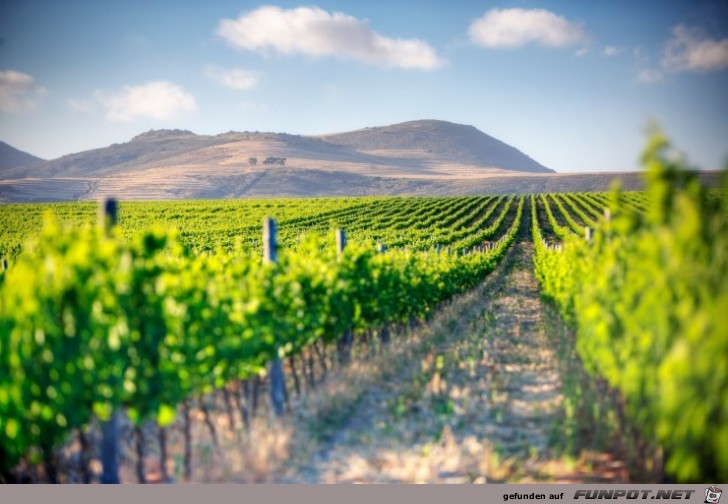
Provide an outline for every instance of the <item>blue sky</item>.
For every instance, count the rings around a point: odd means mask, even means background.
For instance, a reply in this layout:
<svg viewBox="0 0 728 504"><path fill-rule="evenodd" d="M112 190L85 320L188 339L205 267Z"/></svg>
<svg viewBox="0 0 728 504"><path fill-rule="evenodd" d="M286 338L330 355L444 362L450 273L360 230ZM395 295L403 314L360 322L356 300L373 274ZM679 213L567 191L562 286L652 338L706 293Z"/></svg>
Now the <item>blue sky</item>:
<svg viewBox="0 0 728 504"><path fill-rule="evenodd" d="M72 1L0 0L0 140L46 159L124 141L147 129L180 128L203 134L250 130L319 134L428 118L469 124L522 150L541 163L562 172L622 171L635 169L649 119L656 119L693 164L705 168L721 168L728 158L728 1L433 1L338 1L257 3L245 1Z"/></svg>

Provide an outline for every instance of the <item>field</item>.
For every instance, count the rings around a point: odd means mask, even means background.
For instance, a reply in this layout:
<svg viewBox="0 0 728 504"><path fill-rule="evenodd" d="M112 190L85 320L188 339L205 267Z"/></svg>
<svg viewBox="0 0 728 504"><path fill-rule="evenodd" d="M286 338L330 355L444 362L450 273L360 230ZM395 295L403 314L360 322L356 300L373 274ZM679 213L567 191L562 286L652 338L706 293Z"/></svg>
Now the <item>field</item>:
<svg viewBox="0 0 728 504"><path fill-rule="evenodd" d="M728 211L724 192L706 190L695 176L668 162L667 145L657 139L646 152L646 192L532 194L511 196L393 197L149 202L120 202L117 226L97 225L97 204L85 203L0 205L0 252L8 261L0 281L0 474L4 481L267 481L276 482L703 481L728 478L728 335L722 316L728 309ZM266 216L276 218L275 247L266 242L260 226Z"/></svg>

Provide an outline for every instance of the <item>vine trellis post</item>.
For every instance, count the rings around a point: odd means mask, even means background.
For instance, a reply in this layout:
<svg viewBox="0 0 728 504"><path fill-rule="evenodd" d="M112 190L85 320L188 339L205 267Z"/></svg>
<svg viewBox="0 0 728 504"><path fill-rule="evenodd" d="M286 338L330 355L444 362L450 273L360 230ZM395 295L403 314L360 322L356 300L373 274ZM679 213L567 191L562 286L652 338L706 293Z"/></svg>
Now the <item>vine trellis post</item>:
<svg viewBox="0 0 728 504"><path fill-rule="evenodd" d="M285 384L285 379L282 359L280 355L280 350L276 342L275 349L276 354L269 367L269 382L271 406L276 417L283 417L285 410L285 401L286 397ZM266 217L263 222L263 259L265 263L277 263L277 249L276 224L274 219Z"/></svg>
<svg viewBox="0 0 728 504"><path fill-rule="evenodd" d="M114 409L111 414L110 418L102 424L101 456L102 468L101 483L116 484L120 483L119 474L119 413L118 409ZM98 216L99 226L109 235L118 222L118 204L116 200L112 198L108 198L100 201Z"/></svg>

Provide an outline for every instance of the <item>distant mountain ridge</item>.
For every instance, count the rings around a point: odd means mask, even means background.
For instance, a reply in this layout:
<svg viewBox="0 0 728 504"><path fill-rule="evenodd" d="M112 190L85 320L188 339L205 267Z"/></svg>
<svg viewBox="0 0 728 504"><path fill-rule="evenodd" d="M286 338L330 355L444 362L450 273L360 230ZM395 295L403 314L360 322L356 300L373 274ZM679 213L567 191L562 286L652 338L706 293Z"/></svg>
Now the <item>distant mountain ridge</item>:
<svg viewBox="0 0 728 504"><path fill-rule="evenodd" d="M442 173L444 166L455 165L534 173L548 173L553 171L538 163L518 150L474 128L444 121L422 120L329 135L303 136L283 133L231 132L213 136L197 135L190 131L175 129L147 131L134 137L128 142L68 155L30 167L16 164L5 167L17 169L0 170L0 178L106 176L173 163L176 167L186 163L203 164L213 170L216 165L234 162L246 165L250 157L269 156L307 160L305 168L318 168L312 161L318 159L323 162L342 161L350 163L371 164L379 167L391 165L394 172L404 169L428 169L439 165L438 172ZM219 152L209 152L211 147L227 144L228 159L222 159ZM178 158L189 153L185 160Z"/></svg>
<svg viewBox="0 0 728 504"><path fill-rule="evenodd" d="M426 195L428 185L435 182L482 179L495 176L545 174L554 172L516 149L470 126L435 120L422 120L335 134L303 136L284 133L250 132L229 132L216 135L198 135L188 130L174 129L148 130L126 142L67 155L46 162L35 158L33 163L0 167L0 201L90 199L111 195L124 199L157 199L238 197L255 195L265 187L268 195L278 187L281 195L326 194L328 185L333 195L349 190L351 194L369 194L375 187L378 194L387 194L387 183L391 184L391 194L403 194L411 187ZM276 163L265 163L274 158Z"/></svg>
<svg viewBox="0 0 728 504"><path fill-rule="evenodd" d="M12 168L20 166L28 165L44 161L43 159L30 154L15 148L4 142L0 141L0 170L7 168Z"/></svg>

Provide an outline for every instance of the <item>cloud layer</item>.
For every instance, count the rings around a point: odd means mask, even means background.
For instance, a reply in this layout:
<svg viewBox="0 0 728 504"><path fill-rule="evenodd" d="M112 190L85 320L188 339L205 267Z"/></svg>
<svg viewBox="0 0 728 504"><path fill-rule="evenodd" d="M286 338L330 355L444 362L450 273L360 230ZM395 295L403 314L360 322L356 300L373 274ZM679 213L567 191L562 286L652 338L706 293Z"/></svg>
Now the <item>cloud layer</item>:
<svg viewBox="0 0 728 504"><path fill-rule="evenodd" d="M198 109L195 98L179 86L167 81L156 81L136 86L125 86L122 91L114 95L96 94L97 98L105 109L107 120L114 122L132 122L139 119L170 120Z"/></svg>
<svg viewBox="0 0 728 504"><path fill-rule="evenodd" d="M46 89L36 85L33 77L25 73L11 70L0 71L0 111L12 113L22 113L31 111L37 106L39 99L47 94Z"/></svg>
<svg viewBox="0 0 728 504"><path fill-rule="evenodd" d="M211 79L221 85L230 89L237 90L248 90L254 88L260 80L260 73L242 69L222 69L214 65L209 65L204 72L205 76Z"/></svg>
<svg viewBox="0 0 728 504"><path fill-rule="evenodd" d="M317 7L301 7L289 10L273 6L263 6L234 19L224 19L218 24L217 34L234 47L254 51L273 51L283 55L300 54L316 57L335 56L354 59L375 65L408 69L435 69L443 63L430 45L418 39L397 39L384 36L373 30L367 20L361 20L346 14L337 12L330 13Z"/></svg>
<svg viewBox="0 0 728 504"><path fill-rule="evenodd" d="M681 72L690 71L701 72L716 71L728 69L728 38L719 40L706 38L697 30L689 28L683 25L678 25L673 28L671 37L667 43L663 53L662 66L665 70L672 72Z"/></svg>
<svg viewBox="0 0 728 504"><path fill-rule="evenodd" d="M534 9L530 10L517 8L503 9L494 8L472 22L469 28L468 33L471 41L480 46L490 48L517 48L531 43L549 47L562 47L582 42L587 39L587 35L581 26L549 11L541 9Z"/></svg>

